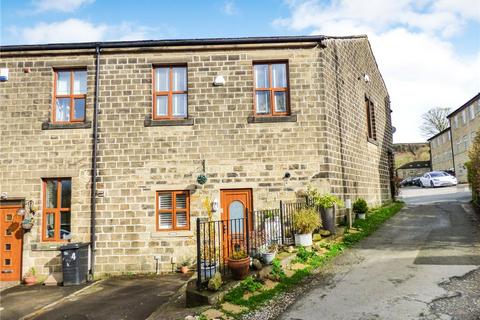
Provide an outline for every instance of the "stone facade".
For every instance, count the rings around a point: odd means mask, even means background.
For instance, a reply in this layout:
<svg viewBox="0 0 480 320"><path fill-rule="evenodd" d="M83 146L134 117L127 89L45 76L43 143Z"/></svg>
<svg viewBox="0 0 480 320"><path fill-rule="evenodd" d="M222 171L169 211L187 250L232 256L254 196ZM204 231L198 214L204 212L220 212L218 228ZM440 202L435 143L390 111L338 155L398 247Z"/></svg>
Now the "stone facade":
<svg viewBox="0 0 480 320"><path fill-rule="evenodd" d="M448 116L450 123L452 140L453 142L452 146L453 150L453 161L455 168L455 173L457 178L460 183L467 183L467 169L465 168L465 164L468 160L468 151L477 133L480 129L480 94L478 94L471 99L459 108L457 109Z"/></svg>
<svg viewBox="0 0 480 320"><path fill-rule="evenodd" d="M428 140L430 144L431 156L431 162L432 170L437 171L454 171L451 136L451 132L450 128L446 129Z"/></svg>
<svg viewBox="0 0 480 320"><path fill-rule="evenodd" d="M422 176L427 172L431 171L430 165L430 161L413 161L415 162L411 162L407 163L396 169L396 174L399 179L413 178L417 177Z"/></svg>
<svg viewBox="0 0 480 320"><path fill-rule="evenodd" d="M254 209L277 208L279 200L295 200L311 183L324 192L331 192L343 198L363 197L373 206L390 201L392 131L388 93L366 37L326 38L320 41L269 43L251 43L144 47L132 45L125 48L103 48L100 55L98 102L98 171L97 184L95 270L97 275L130 272L155 272L158 262L161 271L171 271L173 262L194 256L195 246L195 219L206 215L202 202L205 198L220 199L220 190L246 188L252 189ZM59 271L58 244L42 242L42 178L67 177L72 178L72 241L90 241L93 110L95 87L95 54L92 48L10 51L3 47L0 66L9 68L10 79L0 84L2 143L0 147L0 190L12 198L32 199L39 207L33 230L24 236L23 253L23 271L35 265L40 275ZM253 61L288 61L291 115L272 122L253 121ZM86 66L88 75L86 124L58 127L51 125L53 74L54 68ZM186 64L188 75L188 122L152 121L152 66ZM156 191L185 190L190 191L190 230L170 232L156 230ZM376 140L368 140L365 96L374 103ZM212 83L217 74L225 77L225 85L215 87ZM196 177L205 170L208 180L206 184L198 185ZM290 179L283 178L288 171Z"/></svg>

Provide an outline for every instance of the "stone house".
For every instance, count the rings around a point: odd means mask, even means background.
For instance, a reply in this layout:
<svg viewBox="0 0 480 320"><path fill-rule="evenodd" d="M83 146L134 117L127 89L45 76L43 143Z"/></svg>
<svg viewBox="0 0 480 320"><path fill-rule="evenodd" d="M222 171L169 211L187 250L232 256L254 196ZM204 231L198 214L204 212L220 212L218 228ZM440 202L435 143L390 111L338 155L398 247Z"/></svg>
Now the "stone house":
<svg viewBox="0 0 480 320"><path fill-rule="evenodd" d="M433 171L454 171L453 158L452 148L451 129L447 128L434 136L428 139L430 145L431 155L431 167Z"/></svg>
<svg viewBox="0 0 480 320"><path fill-rule="evenodd" d="M397 177L400 179L412 178L421 176L427 172L431 171L430 162L431 161L414 161L405 164L401 166L396 169Z"/></svg>
<svg viewBox="0 0 480 320"><path fill-rule="evenodd" d="M95 276L133 272L171 271L173 263L195 256L195 219L206 215L205 204L214 208L214 219L229 219L244 212L237 209L265 209L278 206L278 200L296 200L309 183L344 199L362 197L374 206L392 200L393 171L391 110L388 93L366 36L339 37L301 36L283 37L143 41L1 46L0 68L9 75L0 84L0 172L2 256L2 280L19 280L32 266L42 275L60 272L58 247L68 241L92 243L91 262ZM23 232L19 224L26 217L34 216L31 230ZM19 207L25 207L25 217L17 215Z"/></svg>
<svg viewBox="0 0 480 320"><path fill-rule="evenodd" d="M460 183L467 183L467 171L465 164L468 160L468 152L476 134L480 129L480 93L478 93L464 104L446 117L449 119L452 139L453 163L455 170L456 177Z"/></svg>

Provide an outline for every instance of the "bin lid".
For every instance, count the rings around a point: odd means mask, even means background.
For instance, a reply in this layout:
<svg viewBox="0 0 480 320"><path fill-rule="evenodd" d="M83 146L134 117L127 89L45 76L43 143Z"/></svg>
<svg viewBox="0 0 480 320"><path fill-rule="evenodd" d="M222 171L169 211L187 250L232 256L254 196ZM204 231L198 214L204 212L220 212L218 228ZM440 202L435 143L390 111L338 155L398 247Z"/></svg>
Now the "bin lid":
<svg viewBox="0 0 480 320"><path fill-rule="evenodd" d="M69 243L64 245L60 247L59 246L59 250L68 250L77 249L88 246L91 244L89 243L84 243L78 242L80 243Z"/></svg>

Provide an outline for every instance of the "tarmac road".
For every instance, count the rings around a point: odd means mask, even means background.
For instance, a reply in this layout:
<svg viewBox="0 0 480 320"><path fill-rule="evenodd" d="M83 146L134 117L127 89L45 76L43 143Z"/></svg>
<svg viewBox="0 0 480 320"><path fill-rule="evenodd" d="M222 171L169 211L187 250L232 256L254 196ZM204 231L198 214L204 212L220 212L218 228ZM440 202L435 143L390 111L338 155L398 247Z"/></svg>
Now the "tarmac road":
<svg viewBox="0 0 480 320"><path fill-rule="evenodd" d="M480 221L468 201L468 192L454 188L432 189L411 189L403 193L403 199L408 203L407 207L386 223L374 234L360 242L356 247L347 251L334 261L335 274L329 284L321 283L308 292L302 294L279 318L287 320L352 319L456 319L469 320L480 319Z"/></svg>

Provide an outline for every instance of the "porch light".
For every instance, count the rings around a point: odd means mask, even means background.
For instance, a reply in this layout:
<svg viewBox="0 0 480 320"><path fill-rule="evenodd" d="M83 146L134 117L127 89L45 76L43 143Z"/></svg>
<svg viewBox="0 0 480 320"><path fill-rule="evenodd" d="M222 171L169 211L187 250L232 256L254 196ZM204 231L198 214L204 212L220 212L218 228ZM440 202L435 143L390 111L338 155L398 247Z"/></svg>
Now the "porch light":
<svg viewBox="0 0 480 320"><path fill-rule="evenodd" d="M216 86L223 86L225 83L226 82L224 77L221 75L217 75L214 80L213 85Z"/></svg>

